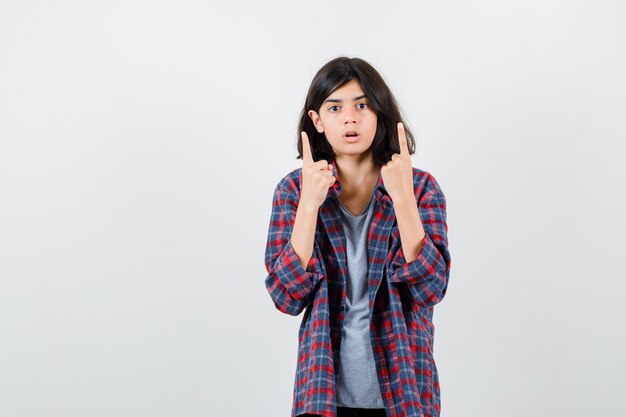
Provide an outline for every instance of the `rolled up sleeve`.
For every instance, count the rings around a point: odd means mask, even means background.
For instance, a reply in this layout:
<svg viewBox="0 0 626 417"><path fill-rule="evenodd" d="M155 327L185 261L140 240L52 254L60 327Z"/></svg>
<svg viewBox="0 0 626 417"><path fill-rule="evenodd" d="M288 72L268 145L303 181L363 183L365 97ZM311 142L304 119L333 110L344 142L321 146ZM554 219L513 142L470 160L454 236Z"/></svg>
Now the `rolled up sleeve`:
<svg viewBox="0 0 626 417"><path fill-rule="evenodd" d="M416 259L406 263L400 240L396 242L394 255L390 271L390 282L397 284L406 284L414 301L423 307L430 307L442 301L446 293L449 281L451 262L451 256L448 248L446 203L445 196L435 179L430 176L430 188L419 201L418 208L425 234L421 242L421 247Z"/></svg>
<svg viewBox="0 0 626 417"><path fill-rule="evenodd" d="M285 189L284 181L277 186L274 194L265 255L265 264L268 274L265 280L265 285L277 309L287 314L298 315L312 301L317 283L323 278L320 266L318 245L314 243L314 250L305 270L301 264L290 240L297 210L298 200L294 194Z"/></svg>

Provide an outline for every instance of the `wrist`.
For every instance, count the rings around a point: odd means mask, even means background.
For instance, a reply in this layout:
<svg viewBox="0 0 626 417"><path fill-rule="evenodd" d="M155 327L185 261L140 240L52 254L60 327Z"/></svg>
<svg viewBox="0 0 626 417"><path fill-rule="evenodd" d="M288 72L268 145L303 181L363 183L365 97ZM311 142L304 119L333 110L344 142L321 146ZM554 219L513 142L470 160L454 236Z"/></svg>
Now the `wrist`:
<svg viewBox="0 0 626 417"><path fill-rule="evenodd" d="M316 203L309 200L303 197L300 201L298 206L298 210L300 210L304 211L308 213L315 213L318 211L319 207Z"/></svg>
<svg viewBox="0 0 626 417"><path fill-rule="evenodd" d="M406 193L405 195L399 196L394 199L392 197L392 201L394 205L395 206L402 206L415 205L417 204L416 200L415 195L411 193L411 194Z"/></svg>

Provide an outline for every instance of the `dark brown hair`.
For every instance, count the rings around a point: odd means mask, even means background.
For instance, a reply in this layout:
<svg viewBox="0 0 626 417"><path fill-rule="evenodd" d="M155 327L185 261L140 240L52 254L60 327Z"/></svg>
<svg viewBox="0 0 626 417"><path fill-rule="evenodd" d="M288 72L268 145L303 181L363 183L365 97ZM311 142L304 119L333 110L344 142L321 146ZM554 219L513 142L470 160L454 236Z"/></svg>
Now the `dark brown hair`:
<svg viewBox="0 0 626 417"><path fill-rule="evenodd" d="M297 145L298 154L297 159L302 159L302 140L300 132L305 131L308 136L314 162L323 159L330 163L335 154L324 133L319 133L308 115L308 110L314 110L319 113L323 101L335 91L353 79L357 80L372 106L372 110L377 114L377 125L375 137L371 146L373 158L375 162L382 165L389 161L394 153L400 153L397 128L397 123L402 122L405 128L408 149L410 154L415 154L415 141L412 133L403 120L397 103L391 91L379 73L367 62L359 58L338 57L325 64L317 73L312 80L299 121Z"/></svg>

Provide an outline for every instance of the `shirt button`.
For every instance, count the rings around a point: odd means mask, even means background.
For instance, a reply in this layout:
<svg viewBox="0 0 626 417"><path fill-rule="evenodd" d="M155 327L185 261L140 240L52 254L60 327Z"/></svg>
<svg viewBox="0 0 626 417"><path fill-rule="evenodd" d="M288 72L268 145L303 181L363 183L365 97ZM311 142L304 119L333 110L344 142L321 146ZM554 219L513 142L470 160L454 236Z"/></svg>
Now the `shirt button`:
<svg viewBox="0 0 626 417"><path fill-rule="evenodd" d="M345 310L345 306L343 305L341 305L340 308L341 311L344 311Z"/></svg>

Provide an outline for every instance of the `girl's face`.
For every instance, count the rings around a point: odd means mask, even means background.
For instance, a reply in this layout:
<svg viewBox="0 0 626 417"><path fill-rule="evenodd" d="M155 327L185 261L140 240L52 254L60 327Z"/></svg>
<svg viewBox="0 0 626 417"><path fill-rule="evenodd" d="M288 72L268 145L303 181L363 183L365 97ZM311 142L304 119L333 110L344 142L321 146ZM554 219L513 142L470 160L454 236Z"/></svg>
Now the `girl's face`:
<svg viewBox="0 0 626 417"><path fill-rule="evenodd" d="M330 95L322 104L318 113L313 110L307 112L319 133L323 132L337 156L342 155L359 155L369 150L375 136L377 125L377 115L372 109L362 90L359 82L355 79L350 81ZM355 137L350 135L356 133Z"/></svg>

